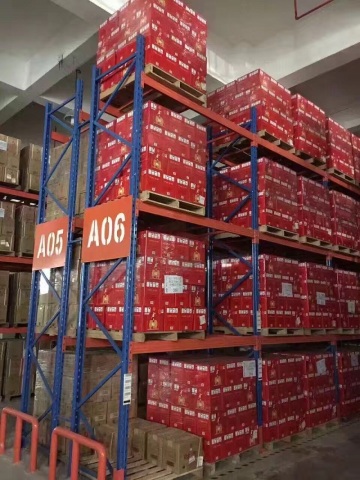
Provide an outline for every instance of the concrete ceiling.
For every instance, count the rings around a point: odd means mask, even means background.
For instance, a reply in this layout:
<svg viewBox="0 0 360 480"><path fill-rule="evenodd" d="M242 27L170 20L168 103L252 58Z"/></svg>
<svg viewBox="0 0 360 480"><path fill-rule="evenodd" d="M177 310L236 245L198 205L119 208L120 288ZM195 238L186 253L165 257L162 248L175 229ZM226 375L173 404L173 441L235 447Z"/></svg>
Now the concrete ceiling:
<svg viewBox="0 0 360 480"><path fill-rule="evenodd" d="M360 0L337 0L315 13L299 21L294 20L293 1L289 0L201 0L188 0L188 4L207 19L209 27L208 52L208 90L212 90L222 83L230 81L256 68L262 68L286 85L296 89L322 106L339 121L350 126L360 123L360 110L358 106L356 78L359 67L360 49ZM85 82L84 109L88 109L91 68L96 52L98 25L110 15L111 5L124 0L106 0L107 7L103 8L105 0L1 0L0 37L0 124L6 124L12 117L32 103L44 104L48 100L59 104L72 94L76 68L80 68ZM61 68L57 65L60 58L64 59Z"/></svg>

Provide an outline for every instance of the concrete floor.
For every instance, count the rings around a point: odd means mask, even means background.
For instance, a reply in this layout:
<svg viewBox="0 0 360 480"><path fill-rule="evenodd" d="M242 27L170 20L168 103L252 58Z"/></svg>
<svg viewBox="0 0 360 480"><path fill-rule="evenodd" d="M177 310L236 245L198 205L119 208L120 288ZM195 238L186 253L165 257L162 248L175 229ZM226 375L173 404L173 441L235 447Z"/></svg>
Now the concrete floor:
<svg viewBox="0 0 360 480"><path fill-rule="evenodd" d="M211 480L308 480L312 479L321 480L359 480L360 476L360 419L353 422L341 425L341 427L311 440L305 439L296 444L291 444L280 451L273 452L267 457L254 460L245 465L234 465L220 470L213 476ZM0 461L0 480L47 480L47 471L45 467L37 475L30 475L26 473L23 465L13 466L9 457L2 457Z"/></svg>

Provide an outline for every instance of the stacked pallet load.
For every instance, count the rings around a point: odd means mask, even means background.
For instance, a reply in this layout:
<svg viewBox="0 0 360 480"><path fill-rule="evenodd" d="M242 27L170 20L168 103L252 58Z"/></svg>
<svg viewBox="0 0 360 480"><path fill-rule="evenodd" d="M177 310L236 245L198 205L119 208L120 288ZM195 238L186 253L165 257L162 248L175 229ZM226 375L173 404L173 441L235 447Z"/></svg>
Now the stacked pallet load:
<svg viewBox="0 0 360 480"><path fill-rule="evenodd" d="M262 360L263 386L263 439L266 444L297 434L303 431L306 427L305 416L303 360L301 357L294 356L290 354L271 354Z"/></svg>
<svg viewBox="0 0 360 480"><path fill-rule="evenodd" d="M354 172L354 176L355 182L358 186L360 183L360 139L357 135L351 134L352 154L353 158Z"/></svg>
<svg viewBox="0 0 360 480"><path fill-rule="evenodd" d="M21 186L24 191L35 192L39 192L40 188L40 175L42 159L42 147L32 144L31 144L21 149L20 156L20 182Z"/></svg>
<svg viewBox="0 0 360 480"><path fill-rule="evenodd" d="M299 233L301 242L323 247L327 248L331 247L332 241L332 235L331 212L329 191L326 187L319 183L300 176L298 178L298 203L299 225Z"/></svg>
<svg viewBox="0 0 360 480"><path fill-rule="evenodd" d="M163 107L152 102L146 102L143 107L143 128L141 161L142 165L140 185L141 198L150 201L204 215L204 210L206 194L206 150L207 140L205 128ZM106 132L100 132L98 140L97 170L95 196L99 195L105 186L125 161L130 152L130 148L116 140ZM103 197L102 203L113 200L130 193L130 162L128 162L121 173ZM132 111L107 125L107 129L112 131L124 138L127 142L131 142L132 135L133 113Z"/></svg>
<svg viewBox="0 0 360 480"><path fill-rule="evenodd" d="M153 357L149 358L147 419L189 432L203 438L204 446L204 462L209 463L214 463L220 460L237 454L258 444L258 431L256 413L256 400L255 361L236 357L188 357L171 358L163 357Z"/></svg>
<svg viewBox="0 0 360 480"><path fill-rule="evenodd" d="M340 332L351 334L359 331L360 327L360 284L358 274L354 272L336 269L335 271L336 275L336 291L339 304L339 325Z"/></svg>
<svg viewBox="0 0 360 480"><path fill-rule="evenodd" d="M268 255L260 255L259 260L260 286L260 310L261 328L263 334L287 332L302 334L302 314L304 302L302 298L301 281L301 270L297 261L276 256ZM222 300L223 296L242 278L248 273L251 262L251 257L245 257L243 262L237 259L226 259L216 262L214 272L214 302L220 302L216 310L216 330L228 330L224 325L224 321L236 328L240 333L253 333L253 320L252 275L247 279L226 299Z"/></svg>
<svg viewBox="0 0 360 480"><path fill-rule="evenodd" d="M293 144L293 134L292 113L291 92L267 74L261 70L255 70L233 82L218 89L208 95L208 107L217 113L227 118L237 124L244 124L251 121L251 113L252 107L257 107L257 129L259 133L272 141L277 139L281 141L281 145L285 148L290 148ZM227 137L221 138L217 143L218 146L223 146L235 139L236 135L232 134ZM218 132L219 129L215 129L214 133Z"/></svg>
<svg viewBox="0 0 360 480"><path fill-rule="evenodd" d="M360 352L354 347L346 349L343 349L337 353L338 374L339 380L339 405L341 417L346 418L356 415L360 412Z"/></svg>
<svg viewBox="0 0 360 480"><path fill-rule="evenodd" d="M297 94L292 96L292 113L294 129L294 142L295 154L307 160L312 164L321 168L326 167L326 152L327 148L326 127L326 116L324 111L301 95Z"/></svg>
<svg viewBox="0 0 360 480"><path fill-rule="evenodd" d="M355 175L353 157L353 149L351 141L351 135L349 131L330 118L327 118L327 168L329 172L338 177L353 183Z"/></svg>
<svg viewBox="0 0 360 480"><path fill-rule="evenodd" d="M304 390L306 406L306 428L312 428L324 424L336 419L337 415L336 398L335 375L335 363L333 354L329 353L309 353L302 356L304 363Z"/></svg>
<svg viewBox="0 0 360 480"><path fill-rule="evenodd" d="M305 328L306 333L324 333L337 330L339 318L339 304L337 300L335 271L331 268L326 266L310 263L300 263L301 275L301 287L303 303L303 307L301 313L302 324Z"/></svg>
<svg viewBox="0 0 360 480"><path fill-rule="evenodd" d="M297 186L297 177L295 172L280 164L266 158L260 158L258 162L258 202L260 230L298 240L298 221ZM217 176L214 181L214 218L250 228L252 224L252 201L245 201L249 193L237 185ZM246 187L251 189L251 163L247 162L233 167L228 167L222 170L223 175ZM243 208L239 211L238 206L244 202Z"/></svg>
<svg viewBox="0 0 360 480"><path fill-rule="evenodd" d="M134 333L162 332L204 332L206 325L205 290L205 243L200 241L151 231L145 231L139 233L138 246L138 254L136 266L136 282L134 316ZM93 298L92 304L93 310L108 330L119 331L123 330L125 291L125 265L119 265ZM91 264L90 277L90 288L94 287L110 267L112 262ZM93 319L89 318L88 325L89 329L96 329L97 325Z"/></svg>
<svg viewBox="0 0 360 480"><path fill-rule="evenodd" d="M136 49L136 36L141 33L145 38L145 71L160 79L170 85L179 86L185 92L189 93L198 99L206 93L206 82L207 64L206 53L207 31L206 21L193 10L178 0L172 0L165 2L161 0L155 0L147 2L140 0L133 0L128 2L108 19L99 29L99 39L97 55L97 65L102 71L106 71L135 53ZM117 71L110 75L105 77L101 87L104 92L119 83L125 71Z"/></svg>
<svg viewBox="0 0 360 480"><path fill-rule="evenodd" d="M20 177L20 158L21 142L20 140L6 135L0 134L0 182L14 186L19 185Z"/></svg>
<svg viewBox="0 0 360 480"><path fill-rule="evenodd" d="M330 194L331 216L333 240L332 242L336 249L337 250L347 253L356 253L359 249L359 236L358 213L359 202L356 200L340 192L335 191L331 191Z"/></svg>

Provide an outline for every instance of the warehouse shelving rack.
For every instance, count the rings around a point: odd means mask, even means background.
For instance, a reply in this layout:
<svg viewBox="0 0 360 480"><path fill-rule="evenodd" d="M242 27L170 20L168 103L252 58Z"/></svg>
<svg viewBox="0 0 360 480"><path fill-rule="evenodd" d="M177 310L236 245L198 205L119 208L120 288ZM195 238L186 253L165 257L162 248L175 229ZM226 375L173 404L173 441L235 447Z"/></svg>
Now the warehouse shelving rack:
<svg viewBox="0 0 360 480"><path fill-rule="evenodd" d="M25 413L30 413L30 399L32 388L32 369L36 368L36 373L40 375L50 399L50 405L39 418L39 422L43 420L51 413L51 426L53 430L59 423L63 365L63 348L56 348L54 384L50 386L37 359L36 350L40 340L47 338L47 333L50 327L57 321L58 327L57 342L61 345L66 332L70 283L70 272L74 247L77 242L74 229L75 215L75 206L78 170L80 136L82 125L80 121L80 114L82 106L83 88L82 80L77 80L75 95L56 108L50 104L46 105L42 163L37 225L46 224L46 203L49 198L55 203L66 219L67 229L66 238L62 239L65 246L65 257L62 274L61 293L56 292L54 285L49 277L50 267L33 271L28 328L26 344L22 391L21 410ZM67 205L63 205L62 201L50 190L49 183L71 146L71 155ZM40 281L44 282L51 293L57 301L59 307L57 311L40 332L36 332L36 328L40 290ZM59 123L69 134L68 140L58 158L51 158L50 166L50 150L53 126ZM74 109L74 123L69 125L61 120L56 114L64 106L68 106Z"/></svg>
<svg viewBox="0 0 360 480"><path fill-rule="evenodd" d="M294 165L333 183L341 188L360 195L360 190L354 186L349 185L262 138L256 134L256 109L252 109L252 120L246 126L239 126L163 85L144 73L144 38L138 36L136 53L103 74L95 69L93 75L91 112L90 117L90 140L88 184L86 204L88 208L98 204L102 197L121 173L126 164L131 162L131 194L133 198L133 217L130 256L126 259L117 259L109 271L90 292L89 285L89 264L83 264L80 312L76 339L65 337L63 347L76 346L76 362L80 367L75 378L71 427L77 432L81 421L87 423L81 411L82 406L93 395L114 375L120 370L122 391L128 390L131 356L144 353L170 352L236 347L250 347L257 364L257 393L258 421L260 428L262 423L261 394L261 347L270 345L310 343L335 345L339 341L360 339L360 336L327 335L320 337L301 336L295 337L261 337L257 313L259 309L258 265L259 245L262 241L321 256L325 259L336 258L345 261L360 263L360 259L337 252L330 252L317 247L301 244L259 232L257 209L257 170L258 148L265 149L285 159ZM150 341L138 343L132 341L134 289L134 271L136 256L137 221L144 213L178 222L186 229L187 225L200 228L208 237L208 285L213 284L211 276L214 244L217 233L228 233L251 239L253 263L248 265L249 271L241 281L245 281L250 275L254 276L253 308L254 312L254 336L240 336L236 330L232 336L212 334L213 315L209 314L209 334L205 340L185 339L174 342L166 341ZM217 167L222 158L210 159L207 169L208 192L206 217L200 217L145 203L138 199L140 170L141 132L141 122L144 87L152 89L167 98L205 117L211 122L222 126L224 130L230 131L250 142L250 155L253 181L246 200L252 202L252 228L250 229L212 219L212 197L211 186L214 175L222 175ZM94 199L96 147L96 129L107 130L101 123L101 116L111 108L113 116L121 116L122 109L115 110L112 103L121 88L128 86L127 79L134 73L134 125L131 152L98 197ZM88 305L92 295L97 291L119 264L126 261L127 265L123 342L116 342ZM96 388L85 397L81 399L81 391L83 372L83 362L86 348L104 348L110 346L120 356L121 364L106 376ZM117 460L113 478L121 480L125 476L127 461L128 400L120 399L119 411ZM126 73L105 103L100 103L100 81L109 74L126 67ZM90 315L104 335L104 339L86 338L86 321ZM208 293L208 310L212 312L213 300L210 287ZM113 132L107 131L115 140L126 144L122 138ZM238 254L224 243L229 253L240 258ZM213 139L210 132L209 149L211 157ZM92 429L87 425L90 435ZM236 210L241 209L245 201ZM239 286L240 282L232 288Z"/></svg>
<svg viewBox="0 0 360 480"><path fill-rule="evenodd" d="M90 290L89 279L89 265L85 263L82 268L81 300L76 339L65 336L67 313L68 276L71 263L71 250L75 240L73 236L73 210L69 212L69 231L67 259L64 269L63 286L59 310L41 332L44 337L48 328L58 317L58 347L56 357L57 373L53 388L45 382L46 388L52 400L52 405L39 419L43 419L52 411L52 429L58 424L61 394L63 349L75 347L77 369L74 384L71 429L78 432L81 422L93 433L82 412L83 405L114 375L120 371L122 392L127 391L129 386L132 355L151 353L205 350L238 347L246 347L251 349L257 362L257 390L258 422L261 428L261 350L263 346L307 343L326 344L335 348L338 342L349 340L360 340L360 335L338 335L283 337L261 337L257 316L259 300L257 261L249 266L248 276L254 275L254 335L242 336L233 331L234 335L221 335L212 333L213 315L209 315L208 322L209 334L204 340L192 339L180 339L176 341L150 341L138 343L132 341L132 313L134 301L134 272L136 257L137 223L139 217L149 216L179 222L179 232L193 226L208 238L208 286L212 285L211 273L216 235L223 232L251 240L253 258L257 260L261 241L319 256L329 260L333 258L348 262L360 263L360 258L337 252L330 252L317 247L298 243L259 232L257 209L257 161L260 148L279 156L297 167L314 174L353 194L360 196L360 189L344 182L260 137L256 133L256 109L252 110L252 121L244 126L237 125L153 79L144 73L144 39L139 35L135 54L102 74L95 68L93 73L91 110L89 122L90 132L86 208L97 205L127 163L132 166L131 187L133 220L131 228L131 244L130 255L125 259L115 259L115 263L97 285ZM182 106L183 110L189 109L208 119L211 123L220 125L224 130L233 132L249 142L253 177L255 181L248 192L248 201L252 201L253 217L252 228L245 228L211 218L212 199L209 185L207 200L207 217L202 217L142 202L138 197L140 169L142 105L144 101L143 87L155 91L164 98L168 98ZM122 115L122 110L111 103L121 89L128 86L128 79L134 73L133 88L134 125L131 152L98 197L94 197L97 130L105 131L118 141L127 144L120 136L108 131L101 120L103 113L110 113L114 117ZM121 262L126 262L126 299L123 338L122 342L115 341L88 305L92 296ZM102 380L96 388L85 397L81 395L83 380L84 359L86 348L104 348L111 347L119 356L119 365ZM29 323L29 334L27 338L22 404L21 409L28 413L31 388L31 366L35 364L40 376L45 380L33 351L39 338L35 333L39 279L42 272L34 272ZM118 480L125 478L127 462L127 442L129 399L122 398L119 405L118 442L117 459L113 477ZM75 122L69 142L73 142L71 182L69 192L73 206L77 172L78 146L81 127L81 100L82 86L78 83L75 97L68 101L75 100ZM45 199L49 193L47 188L50 132L54 111L50 105L46 112L42 180L38 223L45 223ZM105 103L100 102L100 80L120 69L126 69L126 74ZM209 146L210 158L207 169L208 183L212 184L213 176L218 174L219 158L212 160L212 136L209 132ZM88 338L86 327L89 314L104 335L104 339ZM208 287L208 313L213 311L213 298ZM230 254L239 255L224 241L225 247Z"/></svg>

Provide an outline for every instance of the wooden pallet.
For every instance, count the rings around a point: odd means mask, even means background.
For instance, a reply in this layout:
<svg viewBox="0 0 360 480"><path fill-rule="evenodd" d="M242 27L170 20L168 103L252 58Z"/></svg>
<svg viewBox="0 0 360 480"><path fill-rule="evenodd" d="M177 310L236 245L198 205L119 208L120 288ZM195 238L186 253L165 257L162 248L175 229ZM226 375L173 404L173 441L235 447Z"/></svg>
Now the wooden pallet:
<svg viewBox="0 0 360 480"><path fill-rule="evenodd" d="M144 71L145 74L163 85L200 105L206 106L206 94L196 89L156 66L152 64L146 64ZM111 101L111 105L125 111L132 109L134 94L135 73L133 73L119 90ZM186 108L178 102L151 89L145 85L144 89L144 93L146 100L154 100L159 103L172 110L179 111L184 111ZM106 102L116 89L116 85L100 93L100 100Z"/></svg>
<svg viewBox="0 0 360 480"><path fill-rule="evenodd" d="M302 243L327 249L332 249L333 245L330 243L322 240L316 239L312 237L304 236L300 236L299 238L299 242Z"/></svg>
<svg viewBox="0 0 360 480"><path fill-rule="evenodd" d="M331 430L335 429L339 427L340 423L339 419L335 418L337 419L330 420L330 421L323 424L312 427L308 427L306 430L307 434L313 436L317 436L322 435L328 433L330 429Z"/></svg>
<svg viewBox="0 0 360 480"><path fill-rule="evenodd" d="M149 191L143 191L140 195L140 199L144 202L154 204L159 206L168 208L201 216L205 216L205 207L195 204L156 193Z"/></svg>
<svg viewBox="0 0 360 480"><path fill-rule="evenodd" d="M262 225L259 227L259 231L265 233L272 235L278 236L284 238L295 241L299 241L299 235L293 232L289 232L289 231L274 227L266 225Z"/></svg>
<svg viewBox="0 0 360 480"><path fill-rule="evenodd" d="M265 130L260 130L257 135L272 143L277 146L278 146L284 150L290 151L292 153L296 152L295 151L294 147L288 143L284 141L279 139Z"/></svg>
<svg viewBox="0 0 360 480"><path fill-rule="evenodd" d="M344 253L352 255L359 255L359 251L357 250L346 247L341 246L339 245L335 245L334 247L333 245L333 250L342 253Z"/></svg>
<svg viewBox="0 0 360 480"><path fill-rule="evenodd" d="M13 251L6 251L1 249L1 246L0 249L0 255L4 256L15 257L15 252Z"/></svg>
<svg viewBox="0 0 360 480"><path fill-rule="evenodd" d="M294 154L298 157L304 160L308 163L309 163L322 170L326 170L326 160L318 159L320 158L313 157L299 150L295 149Z"/></svg>
<svg viewBox="0 0 360 480"><path fill-rule="evenodd" d="M238 454L216 462L214 463L204 463L204 478L208 478L218 473L221 469L221 476L225 478L227 473L233 473L233 469L236 467L244 466L251 462L260 458L260 447L256 446Z"/></svg>
<svg viewBox="0 0 360 480"><path fill-rule="evenodd" d="M305 430L301 431L303 432L298 432L292 435L285 437L281 439L277 439L273 441L264 443L264 449L268 451L280 450L285 449L292 447L294 443L297 443L303 441L304 439L308 439L308 432Z"/></svg>
<svg viewBox="0 0 360 480"><path fill-rule="evenodd" d="M174 480L188 475L189 480L195 478L203 478L203 468L202 466L191 471L180 474L174 474L170 467L166 468L159 467L155 464L148 462L140 457L139 455L130 455L127 463L126 478L129 480ZM81 460L81 464L91 470L95 470L98 464L98 460L96 456L92 455L87 459ZM87 478L94 478L94 476L90 474L83 473L81 474Z"/></svg>
<svg viewBox="0 0 360 480"><path fill-rule="evenodd" d="M304 329L302 328L262 328L261 330L261 334L265 336L297 336L304 335Z"/></svg>
<svg viewBox="0 0 360 480"><path fill-rule="evenodd" d="M328 171L327 172L340 179L348 183L354 184L354 185L356 184L355 179L348 175L340 171L335 168L330 168L326 170Z"/></svg>
<svg viewBox="0 0 360 480"><path fill-rule="evenodd" d="M240 335L254 335L254 331L252 327L233 327L238 333ZM219 333L227 335L234 335L234 334L228 327L224 326L214 326L214 331L215 333Z"/></svg>
<svg viewBox="0 0 360 480"><path fill-rule="evenodd" d="M317 335L322 336L320 335L336 334L338 333L338 329L336 328L305 328L304 330L304 334L307 335Z"/></svg>
<svg viewBox="0 0 360 480"><path fill-rule="evenodd" d="M176 341L180 339L196 339L205 340L205 331L194 331L192 332L155 332L133 333L133 342L143 342L157 340ZM106 338L102 331L95 329L87 329L87 338L105 339ZM123 341L123 331L109 331L110 336L116 341Z"/></svg>

